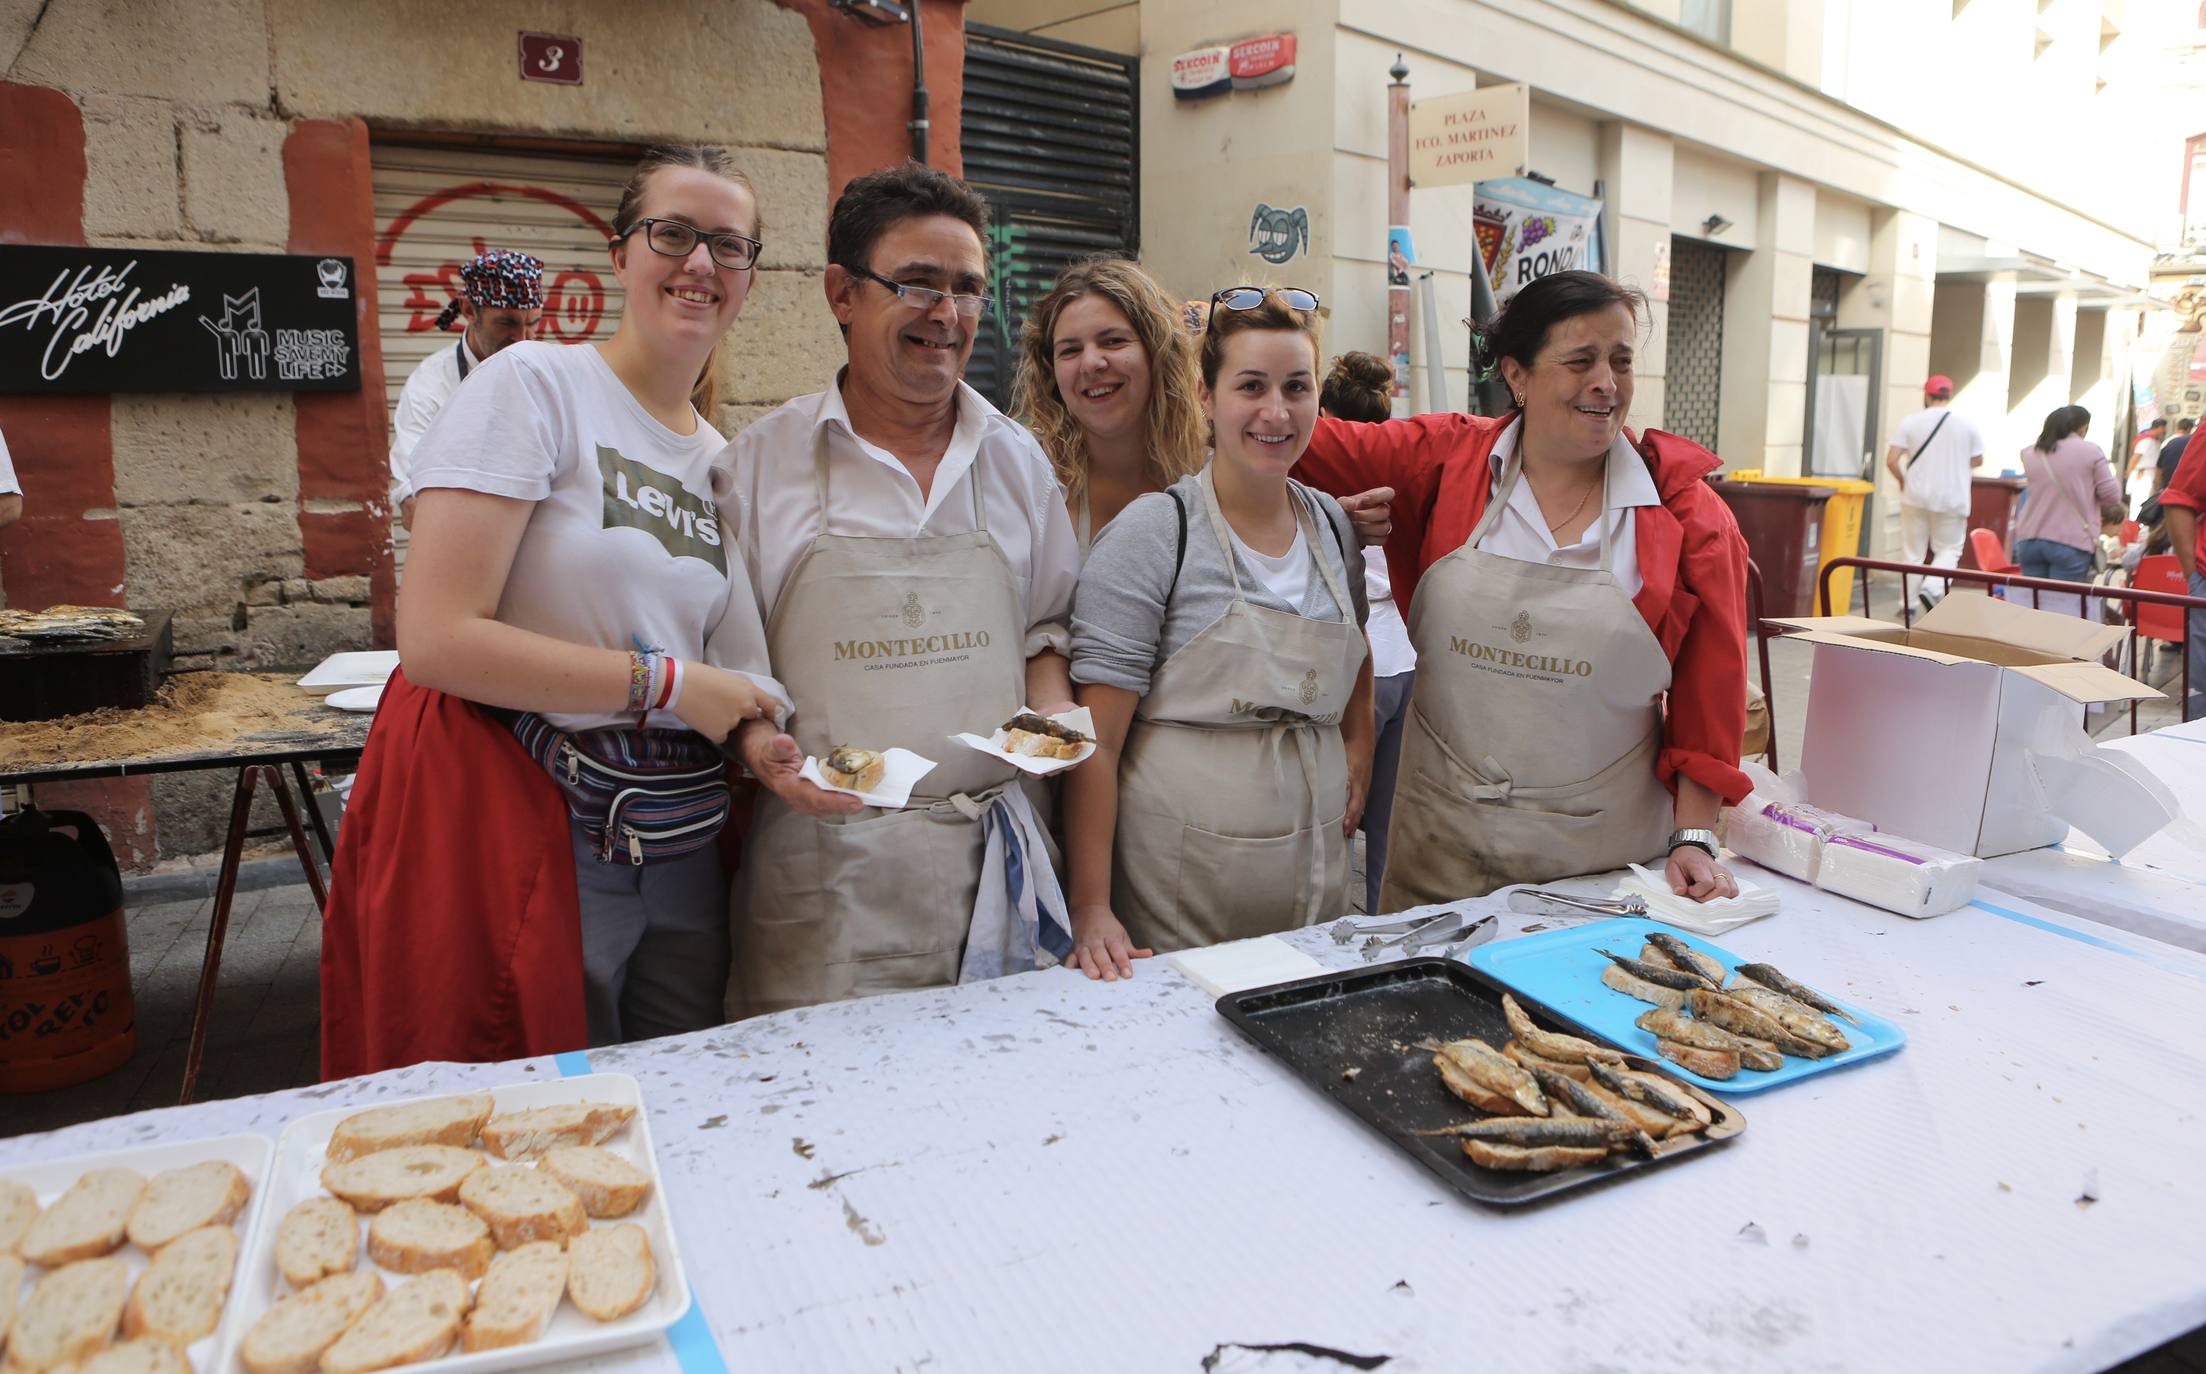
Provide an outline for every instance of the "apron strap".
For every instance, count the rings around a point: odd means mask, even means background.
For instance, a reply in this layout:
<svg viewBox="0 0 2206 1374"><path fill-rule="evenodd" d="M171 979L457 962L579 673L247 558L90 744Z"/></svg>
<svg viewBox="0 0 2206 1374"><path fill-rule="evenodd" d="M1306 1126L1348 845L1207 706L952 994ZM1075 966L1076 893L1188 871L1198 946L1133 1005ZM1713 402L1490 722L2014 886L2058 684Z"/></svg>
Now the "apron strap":
<svg viewBox="0 0 2206 1374"><path fill-rule="evenodd" d="M1232 540L1215 493L1214 480L1211 467L1207 463L1202 472L1200 483L1208 518L1227 565L1237 602L1246 599L1238 571L1238 559L1234 551Z"/></svg>
<svg viewBox="0 0 2206 1374"><path fill-rule="evenodd" d="M1082 551L1086 553L1092 546L1093 538L1090 502L1087 492L1084 487L1078 499L1076 522L1077 541Z"/></svg>
<svg viewBox="0 0 2206 1374"><path fill-rule="evenodd" d="M1310 500L1289 486L1290 499L1295 506L1299 524L1303 531L1307 548L1324 584L1339 610L1343 623L1353 623L1354 606L1340 579L1336 578L1329 562L1324 559Z"/></svg>

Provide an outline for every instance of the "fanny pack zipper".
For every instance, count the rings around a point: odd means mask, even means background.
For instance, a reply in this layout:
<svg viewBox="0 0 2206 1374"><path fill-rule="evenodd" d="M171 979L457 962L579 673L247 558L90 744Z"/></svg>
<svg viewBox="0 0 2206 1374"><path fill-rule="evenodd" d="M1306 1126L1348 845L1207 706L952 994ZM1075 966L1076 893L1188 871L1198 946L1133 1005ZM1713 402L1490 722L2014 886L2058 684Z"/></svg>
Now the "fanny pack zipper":
<svg viewBox="0 0 2206 1374"><path fill-rule="evenodd" d="M638 796L677 798L693 793L726 792L725 787L715 784L674 792L661 792L643 788L629 788L615 794L608 804L604 836L600 848L600 861L610 862L615 849L616 835L626 838L630 862L638 867L644 863L642 843L646 837L654 840L671 839L706 828L725 824L726 811L684 825L665 829L641 830L620 820L622 810L629 799Z"/></svg>
<svg viewBox="0 0 2206 1374"><path fill-rule="evenodd" d="M567 780L571 784L579 784L581 770L627 781L677 781L724 776L725 763L716 763L705 768L675 772L642 772L617 768L586 757L570 741L562 740L558 748L564 760Z"/></svg>

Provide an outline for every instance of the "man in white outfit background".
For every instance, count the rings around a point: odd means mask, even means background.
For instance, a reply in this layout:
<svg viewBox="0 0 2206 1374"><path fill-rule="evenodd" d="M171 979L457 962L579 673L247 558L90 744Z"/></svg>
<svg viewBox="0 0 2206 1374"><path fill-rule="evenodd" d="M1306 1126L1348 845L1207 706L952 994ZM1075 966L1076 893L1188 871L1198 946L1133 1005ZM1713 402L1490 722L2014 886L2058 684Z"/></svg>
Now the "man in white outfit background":
<svg viewBox="0 0 2206 1374"><path fill-rule="evenodd" d="M1983 438L1973 422L1949 407L1955 388L1950 376L1931 375L1924 386L1925 409L1901 422L1890 441L1885 462L1901 489L1900 557L1907 561L1922 560L1927 547L1929 564L1947 568L1956 567L1966 537L1971 500L1971 472L1983 463ZM1924 578L1918 593L1926 611L1946 594L1948 579Z"/></svg>

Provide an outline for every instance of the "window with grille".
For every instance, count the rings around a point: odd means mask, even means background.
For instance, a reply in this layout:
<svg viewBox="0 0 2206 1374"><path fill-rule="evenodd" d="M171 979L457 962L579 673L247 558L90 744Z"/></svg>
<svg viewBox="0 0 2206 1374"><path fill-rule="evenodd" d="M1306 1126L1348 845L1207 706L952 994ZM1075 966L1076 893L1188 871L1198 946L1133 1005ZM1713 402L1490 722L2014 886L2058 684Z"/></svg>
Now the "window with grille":
<svg viewBox="0 0 2206 1374"><path fill-rule="evenodd" d="M1716 451L1719 425L1725 276L1724 250L1696 241L1673 236L1666 339L1667 373L1665 380L1663 428Z"/></svg>
<svg viewBox="0 0 2206 1374"><path fill-rule="evenodd" d="M1828 325L1836 321L1843 275L1836 269L1815 267L1811 277L1810 318Z"/></svg>
<svg viewBox="0 0 2206 1374"><path fill-rule="evenodd" d="M990 202L994 223L990 252L995 308L980 323L965 380L998 406L1008 406L1018 354L1017 336L1028 308L1071 262L1097 255L1136 257L1138 250L1138 125L1135 58L976 24L967 24L961 127L964 176Z"/></svg>

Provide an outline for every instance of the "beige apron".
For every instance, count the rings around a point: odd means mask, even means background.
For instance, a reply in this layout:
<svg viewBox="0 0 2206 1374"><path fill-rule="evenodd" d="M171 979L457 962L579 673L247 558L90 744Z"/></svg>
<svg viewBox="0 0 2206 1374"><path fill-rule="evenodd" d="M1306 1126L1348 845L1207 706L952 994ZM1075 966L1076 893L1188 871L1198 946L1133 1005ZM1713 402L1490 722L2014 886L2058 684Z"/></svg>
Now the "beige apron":
<svg viewBox="0 0 2206 1374"><path fill-rule="evenodd" d="M788 578L767 628L769 655L794 704L792 731L807 755L823 757L837 744L908 749L938 761L902 810L867 809L847 817L810 818L761 790L743 862L729 997L731 1015L745 1016L876 993L954 984L979 893L986 839L978 814L1017 770L949 738L980 723L1006 721L1023 703L1025 666L1023 597L1016 574L987 530L978 459L963 479L971 485L975 529L965 534L895 538L828 535L828 466L823 425L813 443L821 529Z"/></svg>
<svg viewBox="0 0 2206 1374"><path fill-rule="evenodd" d="M1658 856L1672 828L1673 801L1654 773L1662 738L1660 700L1672 672L1659 642L1611 571L1611 520L1602 512L1599 569L1574 569L1505 557L1475 547L1497 526L1522 469L1514 454L1469 541L1428 568L1415 590L1407 623L1418 658L1391 823L1381 906L1384 911L1481 895L1506 885L1603 871Z"/></svg>
<svg viewBox="0 0 2206 1374"><path fill-rule="evenodd" d="M1232 571L1236 596L1224 614L1159 666L1136 712L1121 759L1112 905L1136 945L1167 952L1309 925L1344 911L1348 853L1342 826L1348 780L1340 724L1367 647L1349 595L1325 558L1307 501L1289 489L1306 545L1344 620L1325 621L1250 603L1243 593L1238 562L1206 467L1200 484L1210 525Z"/></svg>

